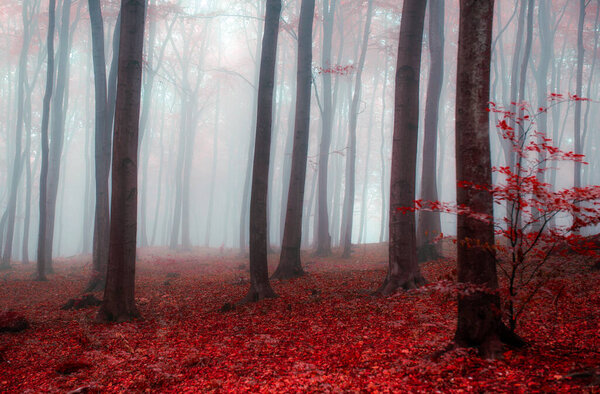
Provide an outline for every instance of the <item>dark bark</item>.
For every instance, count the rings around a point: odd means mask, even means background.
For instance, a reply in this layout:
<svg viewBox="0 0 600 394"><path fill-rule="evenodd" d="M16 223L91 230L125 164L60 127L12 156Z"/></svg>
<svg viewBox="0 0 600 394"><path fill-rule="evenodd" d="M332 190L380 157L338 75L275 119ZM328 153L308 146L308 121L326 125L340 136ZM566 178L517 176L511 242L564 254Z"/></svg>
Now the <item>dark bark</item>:
<svg viewBox="0 0 600 394"><path fill-rule="evenodd" d="M456 114L456 180L479 184L492 184L489 136L489 114L487 110L490 88L490 59L494 0L461 0L458 56ZM465 215L457 215L458 262L458 281L468 286L484 287L470 294L458 294L458 322L454 340L458 346L477 348L483 358L501 358L501 341L517 342L507 334L501 318L495 255L489 246L494 244L494 224ZM457 205L464 204L477 213L493 216L493 196L488 191L459 187L457 191Z"/></svg>
<svg viewBox="0 0 600 394"><path fill-rule="evenodd" d="M249 232L250 236L249 249L250 281L251 285L244 302L254 302L266 298L271 298L276 296L270 285L268 274L267 251L267 206L269 161L271 145L271 134L274 80L280 14L281 10L281 0L267 0L262 45L257 102L257 112L256 131L250 207L250 223Z"/></svg>
<svg viewBox="0 0 600 394"><path fill-rule="evenodd" d="M415 216L414 211L403 213L400 207L414 207L419 106L419 83L422 41L426 2L418 0L405 0L402 13L395 83L394 131L393 136L390 191L389 258L389 266L386 279L377 292L384 295L389 295L402 288L407 289L415 288L425 283L417 262Z"/></svg>
<svg viewBox="0 0 600 394"><path fill-rule="evenodd" d="M309 134L312 73L312 31L314 15L315 0L303 0L301 6L298 35L297 83L294 137L290 180L289 185L285 225L279 264L272 278L285 279L304 275L304 271L302 267L300 254L302 230L302 219L308 148Z"/></svg>
<svg viewBox="0 0 600 394"><path fill-rule="evenodd" d="M437 182L437 143L439 108L440 98L443 84L444 62L444 0L429 0L429 39L430 65L426 101L424 124L423 152L421 188L421 199L428 201L438 201ZM438 247L431 242L441 231L440 212L420 211L418 216L417 237L417 244L419 260L424 261L439 258Z"/></svg>
<svg viewBox="0 0 600 394"><path fill-rule="evenodd" d="M583 66L584 60L584 52L583 33L585 18L586 0L579 0L579 16L577 34L577 59L576 82L576 95L580 98L582 95ZM581 113L582 101L579 100L575 101L574 116L574 154L583 154L581 135L581 122L582 118ZM581 162L574 162L574 187L576 188L581 187L581 171L582 167Z"/></svg>
<svg viewBox="0 0 600 394"><path fill-rule="evenodd" d="M343 237L342 242L343 249L342 258L349 258L351 254L351 246L354 211L356 162L356 134L359 106L361 98L362 76L366 56L372 16L373 0L369 0L362 40L362 46L359 60L356 72L354 91L350 109L349 130L349 142L348 149L346 153L346 182L344 200L344 206L345 226L342 230Z"/></svg>
<svg viewBox="0 0 600 394"><path fill-rule="evenodd" d="M318 174L317 209L317 224L316 255L321 256L326 256L331 254L331 237L329 233L329 220L327 203L328 197L327 189L328 183L328 167L332 128L333 108L331 80L331 72L325 72L321 74L323 79L322 88L322 132L319 151ZM327 69L331 67L331 58L332 40L335 11L337 0L323 0L323 33L322 56L322 68Z"/></svg>
<svg viewBox="0 0 600 394"><path fill-rule="evenodd" d="M86 288L86 292L102 289L104 285L108 260L110 222L109 199L109 181L111 150L111 129L108 119L106 65L104 50L104 30L101 9L99 0L88 0L92 37L92 53L94 70L95 100L95 188L95 210L93 244L93 274Z"/></svg>
<svg viewBox="0 0 600 394"><path fill-rule="evenodd" d="M141 87L143 41L146 0L123 0L121 6L121 19L118 76L112 167L112 186L109 261L103 302L97 316L98 321L125 321L139 316L134 297L137 219L137 161Z"/></svg>
<svg viewBox="0 0 600 394"><path fill-rule="evenodd" d="M52 98L52 106L48 168L46 198L46 242L45 246L46 260L48 272L53 272L52 263L56 210L62 154L64 141L64 130L68 99L66 93L69 81L70 63L69 59L70 47L70 18L71 0L64 0L62 6L59 40L56 88Z"/></svg>
<svg viewBox="0 0 600 394"><path fill-rule="evenodd" d="M39 205L39 226L38 237L37 260L37 281L46 281L46 273L48 262L46 256L46 204L49 151L48 133L50 109L50 103L53 92L54 82L54 44L55 22L55 0L49 0L49 20L47 38L47 71L45 92L43 102L42 118L40 135L41 143L41 159Z"/></svg>

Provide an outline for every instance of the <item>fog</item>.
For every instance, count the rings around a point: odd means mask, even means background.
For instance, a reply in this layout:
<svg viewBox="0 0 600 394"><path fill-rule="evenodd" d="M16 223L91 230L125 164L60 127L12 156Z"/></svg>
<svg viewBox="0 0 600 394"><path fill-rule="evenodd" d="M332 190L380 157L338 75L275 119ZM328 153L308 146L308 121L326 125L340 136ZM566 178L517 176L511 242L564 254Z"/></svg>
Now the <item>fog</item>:
<svg viewBox="0 0 600 394"><path fill-rule="evenodd" d="M264 1L179 0L175 1L149 0L146 20L140 129L138 199L138 247L165 247L177 250L199 247L245 250L248 244L249 184L256 118L256 101L264 11ZM22 157L23 167L19 174L11 260L36 259L39 209L40 138L47 52L48 2L38 0L0 0L0 146L0 250L6 250L10 190L14 180L15 157ZM88 2L80 0L58 0L55 45L58 74L65 77L62 110L53 109L50 120L51 140L54 127L63 128L64 138L60 159L52 256L68 256L91 253L94 227L94 78ZM352 243L386 242L394 103L394 79L402 3L378 0L374 2L357 119L357 139ZM319 150L322 123L324 74L332 77L333 111L327 185L329 228L333 247L340 246L351 103L362 43L367 1L337 1L333 30L331 66L322 64L324 6L317 0L313 34L313 82L302 240L304 249L313 249L316 234ZM515 71L524 76L524 99L535 108L548 105L549 93L576 94L577 86L579 2L564 0L533 1L529 61L512 66L515 49L521 42L521 59L527 47L527 17L519 36L519 1L496 0L491 82L492 102L509 107L513 95ZM269 242L274 251L281 246L294 128L297 35L300 1L284 1L278 41L268 204ZM439 201L455 200L454 113L458 27L458 0L445 1L444 68L438 123L437 178ZM582 169L582 186L600 183L600 161L598 157L600 113L598 67L599 1L587 1L583 30L583 64L582 95L594 100L581 103L582 152L590 163ZM575 104L565 103L551 107L545 122L546 133L564 150L574 150ZM102 1L107 75L113 54L112 41L120 5L119 1ZM426 19L421 74L421 110L417 180L421 171L424 112L430 63ZM573 186L573 164L559 165L547 180L557 188ZM498 119L491 115L492 164L506 165L495 126ZM456 217L443 214L442 233L455 235ZM60 70L60 48L65 46L68 66ZM58 34L67 22L67 42L60 41ZM58 116L64 117L64 128L53 120ZM19 144L16 140L20 122L23 128ZM21 100L19 95L20 77L24 78ZM23 114L19 114L19 100L24 101ZM30 36L25 56L23 44Z"/></svg>

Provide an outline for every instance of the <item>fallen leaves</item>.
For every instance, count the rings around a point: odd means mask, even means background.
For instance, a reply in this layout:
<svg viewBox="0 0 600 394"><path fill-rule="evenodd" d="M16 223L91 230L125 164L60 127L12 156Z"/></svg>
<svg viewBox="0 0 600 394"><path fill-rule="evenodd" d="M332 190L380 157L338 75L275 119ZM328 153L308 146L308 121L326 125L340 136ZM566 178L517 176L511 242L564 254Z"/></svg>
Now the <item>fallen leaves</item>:
<svg viewBox="0 0 600 394"><path fill-rule="evenodd" d="M166 255L160 251L146 252L139 261L136 294L143 319L127 323L103 325L94 322L95 308L63 311L58 308L68 299L79 296L78 291L84 287L83 260L71 260L81 268L74 270L65 262L56 264L58 275L45 284L27 280L28 273L19 267L0 289L0 299L31 322L31 328L21 333L0 333L0 391L14 392L33 391L63 392L76 391L179 392L218 391L241 392L370 391L432 392L465 391L580 391L593 382L594 377L575 377L579 371L590 371L600 364L599 333L600 273L577 274L577 266L565 277L553 279L548 292L541 292L523 317L519 330L532 344L528 349L507 351L504 360L494 362L483 360L470 350L456 349L445 353L434 363L432 356L451 342L455 329L456 303L453 295L431 289L398 293L389 297L373 297L371 293L385 277L385 245L358 247L353 260L321 259L308 266L308 276L292 280L272 282L280 297L247 305L235 305L245 295L247 283L237 284L237 278L248 279L238 268L245 261L237 256L201 258L190 255ZM455 277L453 260L443 259L423 264L423 273L431 283ZM90 365L64 374L56 372L61 362L70 360ZM554 289L563 289L557 299ZM168 287L163 284L166 279L173 280ZM271 256L273 270L276 256ZM224 305L232 306L221 312Z"/></svg>

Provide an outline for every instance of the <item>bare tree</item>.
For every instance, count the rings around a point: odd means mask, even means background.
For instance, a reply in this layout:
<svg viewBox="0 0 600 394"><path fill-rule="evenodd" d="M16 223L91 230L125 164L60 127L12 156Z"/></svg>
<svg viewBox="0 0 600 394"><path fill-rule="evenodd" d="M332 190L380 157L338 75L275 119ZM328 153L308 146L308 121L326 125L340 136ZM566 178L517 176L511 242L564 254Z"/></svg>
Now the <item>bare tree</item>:
<svg viewBox="0 0 600 394"><path fill-rule="evenodd" d="M48 136L50 104L54 85L54 44L55 22L55 16L56 0L49 0L49 20L47 36L47 69L45 93L43 100L43 107L41 129L41 157L40 184L39 207L39 226L38 237L37 260L37 281L46 281L46 273L48 262L46 258L46 203L49 149Z"/></svg>
<svg viewBox="0 0 600 394"><path fill-rule="evenodd" d="M93 266L94 272L86 290L93 291L104 286L106 271L108 260L110 220L109 202L108 198L109 190L108 186L110 169L112 123L108 120L106 63L104 49L104 31L100 0L88 0L92 37L92 54L94 70L95 101L95 187L96 185L93 253Z"/></svg>
<svg viewBox="0 0 600 394"><path fill-rule="evenodd" d="M477 184L492 184L492 179L489 136L489 115L487 108L490 90L490 66L494 0L461 0L457 76L456 121L456 179ZM459 215L457 219L458 261L458 281L475 289L458 296L458 322L455 337L456 346L476 347L484 358L497 358L501 356L501 341L520 345L520 339L509 335L501 320L499 295L494 291L498 289L498 282L494 252L489 246L494 244L494 224L466 215ZM457 204L468 206L472 211L493 217L493 195L487 191L470 188L457 188Z"/></svg>
<svg viewBox="0 0 600 394"><path fill-rule="evenodd" d="M369 0L367 9L366 20L362 40L362 46L355 79L355 84L353 96L350 108L349 131L349 144L346 158L346 186L345 190L343 214L346 219L344 220L345 226L342 230L342 238L343 248L342 257L349 258L351 253L351 243L353 222L354 210L355 188L356 144L356 132L359 107L361 97L362 73L365 63L372 16L373 4L373 0Z"/></svg>
<svg viewBox="0 0 600 394"><path fill-rule="evenodd" d="M251 286L244 302L254 302L262 299L276 297L269 283L267 257L267 204L269 163L271 144L271 134L274 80L279 24L281 9L281 0L267 0L265 15L264 31L262 43L260 72L259 76L256 132L252 179L250 210L250 225L249 229L250 239L249 248L250 278Z"/></svg>
<svg viewBox="0 0 600 394"><path fill-rule="evenodd" d="M137 168L138 134L139 126L143 43L146 0L123 0L121 4L121 20L118 77L113 147L111 213L109 258L104 298L97 316L98 321L124 321L139 316L134 297L137 220Z"/></svg>
<svg viewBox="0 0 600 394"><path fill-rule="evenodd" d="M393 145L390 191L389 256L389 264L387 276L377 292L384 295L391 294L401 288L409 289L418 287L425 282L421 274L416 255L416 232L414 211L403 212L400 208L413 206L415 197L416 161L419 107L419 86L422 40L426 2L419 0L405 0L403 6L398 51L396 74Z"/></svg>
<svg viewBox="0 0 600 394"><path fill-rule="evenodd" d="M421 188L421 199L428 201L438 201L437 180L436 174L437 166L437 146L438 124L440 98L443 84L444 62L444 0L429 0L429 35L430 66L426 100L424 127L422 171ZM437 248L431 242L441 231L440 212L421 211L418 216L417 237L418 256L420 260L436 259L439 255Z"/></svg>
<svg viewBox="0 0 600 394"><path fill-rule="evenodd" d="M312 33L314 14L315 0L303 0L301 6L298 35L297 84L294 135L291 170L287 203L287 208L280 260L279 264L273 276L274 278L285 279L300 276L304 274L301 262L300 252L302 231L302 219L306 173L309 135L312 70Z"/></svg>

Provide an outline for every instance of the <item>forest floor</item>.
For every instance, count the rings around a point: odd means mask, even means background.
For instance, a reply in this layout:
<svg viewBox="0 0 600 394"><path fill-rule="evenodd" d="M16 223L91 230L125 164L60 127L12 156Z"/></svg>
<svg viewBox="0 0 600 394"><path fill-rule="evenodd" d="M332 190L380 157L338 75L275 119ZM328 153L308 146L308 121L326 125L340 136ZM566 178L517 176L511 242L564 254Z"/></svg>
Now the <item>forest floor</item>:
<svg viewBox="0 0 600 394"><path fill-rule="evenodd" d="M98 307L76 310L59 309L69 298L78 297L90 273L90 256L58 260L48 282L31 281L32 267L17 266L14 270L0 273L0 312L9 308L27 317L32 327L17 333L0 333L0 392L209 392L213 391L242 392L495 392L499 391L522 392L600 392L600 273L589 271L589 262L570 262L574 267L568 275L552 280L551 286L560 292L541 291L521 320L517 331L531 344L525 349L505 351L503 361L482 360L473 351L451 350L434 361L432 356L451 342L456 324L456 297L429 287L388 297L371 296L386 275L386 248L382 245L357 246L351 259L305 257L306 276L295 280L271 282L279 298L232 308L222 307L242 300L248 289L247 259L232 253L219 254L218 250L171 254L165 250L149 249L140 252L137 274L136 300L143 319L132 322L106 325L93 322ZM453 259L442 259L422 264L423 274L432 283L455 276ZM279 257L272 254L272 270Z"/></svg>

